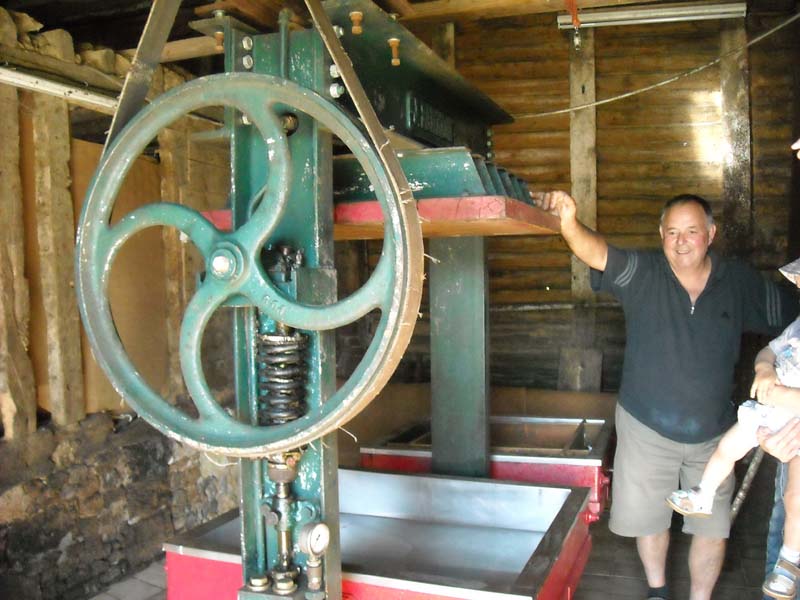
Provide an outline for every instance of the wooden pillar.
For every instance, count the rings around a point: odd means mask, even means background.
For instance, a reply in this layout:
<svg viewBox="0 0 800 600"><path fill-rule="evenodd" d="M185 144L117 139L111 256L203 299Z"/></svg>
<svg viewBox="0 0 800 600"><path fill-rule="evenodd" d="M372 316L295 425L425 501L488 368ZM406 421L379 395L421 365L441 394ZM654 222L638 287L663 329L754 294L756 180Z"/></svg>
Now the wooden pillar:
<svg viewBox="0 0 800 600"><path fill-rule="evenodd" d="M184 310L189 300L189 292L186 287L187 255L186 243L181 241L180 232L172 228L163 228L163 240L165 269L166 323L167 331L166 335L169 359L166 396L171 402L185 390L180 364L179 346L180 340L180 331ZM187 184L187 152L188 135L185 129L173 127L159 133L158 138L161 173L161 189L162 201L183 204L181 188Z"/></svg>
<svg viewBox="0 0 800 600"><path fill-rule="evenodd" d="M435 53L454 69L456 64L455 51L455 26L453 22L447 22L439 25L435 30L432 41L432 48Z"/></svg>
<svg viewBox="0 0 800 600"><path fill-rule="evenodd" d="M65 425L77 422L85 416L82 362L79 317L74 286L74 254L75 218L70 190L70 173L69 169L70 147L69 115L67 101L39 94L28 95L32 119L33 187L41 296L43 308L46 366L46 386L51 415L56 424Z"/></svg>
<svg viewBox="0 0 800 600"><path fill-rule="evenodd" d="M595 310L592 306L594 295L591 291L589 269L585 264L573 256L571 260L571 282L572 296L579 305L573 316L573 333L571 343L560 350L558 388L563 389L585 391L599 391L601 383L602 352L594 346ZM571 193L576 201L578 218L590 228L596 229L597 214L596 111L594 107L570 113L570 153ZM573 44L570 51L570 106L589 104L595 101L595 63L594 30L585 28L581 33L581 45L578 50Z"/></svg>
<svg viewBox="0 0 800 600"><path fill-rule="evenodd" d="M32 366L27 351L29 340L29 290L25 272L22 185L20 174L20 154L19 103L16 88L0 85L0 131L4 132L6 143L0 145L0 219L4 226L0 229L0 416L3 426L5 439L12 439L36 430L36 394Z"/></svg>
<svg viewBox="0 0 800 600"><path fill-rule="evenodd" d="M722 202L724 207L720 225L722 229L722 250L725 254L742 257L749 257L753 244L752 163L750 107L749 95L750 83L748 54L744 52L733 56L727 56L730 51L745 45L748 41L743 19L725 23L721 31L720 48L722 59L720 63L720 86L722 98L722 119L724 135L723 180Z"/></svg>

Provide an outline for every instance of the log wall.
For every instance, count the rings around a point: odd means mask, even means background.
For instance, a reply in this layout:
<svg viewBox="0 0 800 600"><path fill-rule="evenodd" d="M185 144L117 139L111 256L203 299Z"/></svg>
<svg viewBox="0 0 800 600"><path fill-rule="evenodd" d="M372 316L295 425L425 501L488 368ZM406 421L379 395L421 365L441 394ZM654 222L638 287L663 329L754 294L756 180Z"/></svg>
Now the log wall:
<svg viewBox="0 0 800 600"><path fill-rule="evenodd" d="M709 199L720 225L715 247L724 253L739 256L774 275L774 268L787 260L787 247L793 234L788 225L792 206L792 154L788 148L797 133L796 113L800 27L797 23L740 55L730 56L703 70L662 87L596 108L597 229L612 243L625 248L658 248L658 219L664 202L678 193L696 193ZM558 31L553 14L456 23L456 69L517 118L514 124L494 127L496 161L528 180L532 190L571 189L569 115L530 116L568 107L571 33ZM491 365L492 384L550 388L558 385L559 349L575 339L576 327L583 326L575 311L584 305L570 289L576 275L570 264L570 253L559 237L504 237L489 240ZM602 100L651 85L713 61L787 17L753 17L743 20L599 28L594 31L596 98ZM618 389L624 343L624 320L609 298L595 297L593 345L603 353L602 390ZM408 358L396 378L428 377L427 330L424 313ZM422 38L431 34L420 28Z"/></svg>

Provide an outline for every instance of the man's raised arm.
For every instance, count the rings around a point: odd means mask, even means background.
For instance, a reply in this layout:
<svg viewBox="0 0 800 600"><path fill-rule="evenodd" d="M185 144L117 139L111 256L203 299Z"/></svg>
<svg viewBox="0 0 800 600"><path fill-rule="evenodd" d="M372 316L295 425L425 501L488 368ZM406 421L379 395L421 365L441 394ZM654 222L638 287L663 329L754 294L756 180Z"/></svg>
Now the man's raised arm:
<svg viewBox="0 0 800 600"><path fill-rule="evenodd" d="M582 261L592 268L604 272L607 263L608 249L607 243L601 235L585 226L577 218L577 209L575 201L570 195L562 191L555 191L551 192L536 192L531 194L536 206L559 217L561 228L561 234L574 254Z"/></svg>

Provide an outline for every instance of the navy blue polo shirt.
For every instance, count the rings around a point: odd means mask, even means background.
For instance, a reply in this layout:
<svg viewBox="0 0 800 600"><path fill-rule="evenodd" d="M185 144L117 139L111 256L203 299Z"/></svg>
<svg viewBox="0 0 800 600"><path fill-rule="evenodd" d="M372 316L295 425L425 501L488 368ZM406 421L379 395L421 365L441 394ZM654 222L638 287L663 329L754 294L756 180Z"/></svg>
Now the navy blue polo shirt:
<svg viewBox="0 0 800 600"><path fill-rule="evenodd" d="M595 290L610 292L620 301L624 310L627 334L619 402L636 419L667 438L683 443L696 443L706 441L726 431L736 420L735 407L731 399L734 382L734 369L739 357L742 333L746 331L776 336L796 317L799 306L793 295L745 264L710 253L712 268L707 284L694 305L671 269L662 251L625 251L609 245L606 271L592 271L592 285Z"/></svg>

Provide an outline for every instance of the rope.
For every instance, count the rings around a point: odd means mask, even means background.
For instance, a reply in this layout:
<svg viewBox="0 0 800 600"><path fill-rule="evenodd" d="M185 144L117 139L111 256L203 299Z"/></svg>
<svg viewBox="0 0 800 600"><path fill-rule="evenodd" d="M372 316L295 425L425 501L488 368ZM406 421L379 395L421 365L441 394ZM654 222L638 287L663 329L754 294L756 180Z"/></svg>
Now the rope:
<svg viewBox="0 0 800 600"><path fill-rule="evenodd" d="M564 109L539 113L526 113L514 115L514 119L544 117L573 112L606 104L617 101L668 85L683 78L691 76L719 63L724 59L738 54L772 35L800 18L799 12L786 20L738 48L732 50L703 65L691 69L657 83L609 98Z"/></svg>

